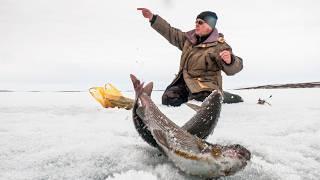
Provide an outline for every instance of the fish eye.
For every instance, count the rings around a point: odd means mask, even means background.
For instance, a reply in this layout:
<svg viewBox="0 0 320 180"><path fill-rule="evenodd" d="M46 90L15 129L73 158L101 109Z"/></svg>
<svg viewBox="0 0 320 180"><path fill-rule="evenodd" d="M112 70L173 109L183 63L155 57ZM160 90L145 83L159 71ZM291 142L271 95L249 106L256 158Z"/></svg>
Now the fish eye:
<svg viewBox="0 0 320 180"><path fill-rule="evenodd" d="M211 153L214 157L217 157L221 155L222 153L220 148L212 148Z"/></svg>

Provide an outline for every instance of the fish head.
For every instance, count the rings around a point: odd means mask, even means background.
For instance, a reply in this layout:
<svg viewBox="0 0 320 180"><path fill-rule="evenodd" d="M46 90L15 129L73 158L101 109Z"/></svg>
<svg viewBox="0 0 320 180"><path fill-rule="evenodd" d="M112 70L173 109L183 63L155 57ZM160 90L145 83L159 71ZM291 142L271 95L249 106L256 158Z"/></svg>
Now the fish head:
<svg viewBox="0 0 320 180"><path fill-rule="evenodd" d="M239 144L233 144L235 145L231 145L225 146L225 147L223 151L224 156L234 158L238 158L245 161L249 161L251 159L251 155L250 151L246 149L246 148Z"/></svg>
<svg viewBox="0 0 320 180"><path fill-rule="evenodd" d="M212 91L210 95L206 97L202 104L202 106L215 105L222 103L223 99L223 96L221 91L219 90L216 90Z"/></svg>
<svg viewBox="0 0 320 180"><path fill-rule="evenodd" d="M208 162L212 164L212 169L215 169L215 172L219 172L220 175L227 176L235 174L235 173L244 168L247 164L251 157L251 153L245 148L239 144L233 145L224 146L216 144L214 145L209 146L208 150L206 150L206 154L209 155Z"/></svg>

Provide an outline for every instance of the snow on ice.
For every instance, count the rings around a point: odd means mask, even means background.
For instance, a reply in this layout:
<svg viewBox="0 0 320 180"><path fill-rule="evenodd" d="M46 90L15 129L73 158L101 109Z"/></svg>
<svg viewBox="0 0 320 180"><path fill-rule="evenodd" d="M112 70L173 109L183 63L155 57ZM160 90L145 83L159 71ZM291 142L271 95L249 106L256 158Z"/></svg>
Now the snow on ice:
<svg viewBox="0 0 320 180"><path fill-rule="evenodd" d="M29 179L124 179L144 179L148 180L159 179L179 180L186 179L201 179L182 173L156 149L150 146L141 139L135 129L132 122L131 111L120 109L103 109L87 92L71 93L39 92L2 92L0 96L0 179L12 180ZM255 180L284 179L292 180L307 179L318 179L320 175L320 89L279 89L277 90L256 90L234 91L232 92L243 96L244 102L237 104L223 104L220 118L214 133L208 138L208 142L224 144L222 145L240 143L252 152L252 159L250 164L242 171L233 176L225 178L230 180L249 179ZM180 126L193 115L194 111L184 105L180 107L168 107L160 105L161 92L154 92L152 97L161 110L171 119ZM257 105L258 98L265 98L272 94L273 98L268 100L273 106ZM126 93L130 97L134 97L133 93Z"/></svg>

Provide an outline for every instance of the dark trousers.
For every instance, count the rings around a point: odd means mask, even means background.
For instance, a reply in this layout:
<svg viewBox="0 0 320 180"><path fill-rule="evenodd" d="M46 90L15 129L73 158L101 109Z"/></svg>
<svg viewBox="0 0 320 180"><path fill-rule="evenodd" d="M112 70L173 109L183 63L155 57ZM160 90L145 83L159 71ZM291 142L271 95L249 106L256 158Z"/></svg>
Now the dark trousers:
<svg viewBox="0 0 320 180"><path fill-rule="evenodd" d="M191 93L185 83L182 77L173 85L168 87L165 91L162 97L162 104L164 105L179 106L189 100L193 100L194 99L198 101L203 101L206 97L210 95L211 92L209 91L203 91L196 93Z"/></svg>

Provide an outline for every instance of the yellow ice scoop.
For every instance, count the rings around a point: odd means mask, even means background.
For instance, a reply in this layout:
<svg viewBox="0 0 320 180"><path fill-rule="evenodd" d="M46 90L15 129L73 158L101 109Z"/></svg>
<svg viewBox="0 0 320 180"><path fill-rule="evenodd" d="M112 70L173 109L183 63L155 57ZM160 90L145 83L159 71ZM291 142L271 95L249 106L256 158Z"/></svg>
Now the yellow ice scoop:
<svg viewBox="0 0 320 180"><path fill-rule="evenodd" d="M112 84L108 83L103 87L93 87L89 89L90 94L105 108L112 108L116 107L120 108L124 108L128 110L132 108L133 106L134 100L123 96L120 90L119 90L114 86Z"/></svg>

